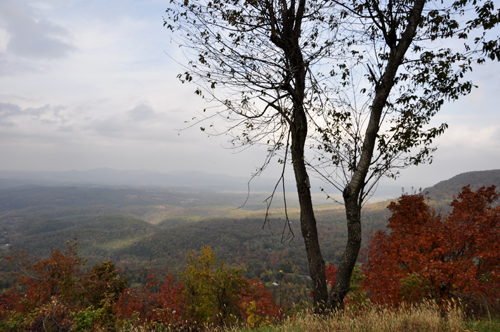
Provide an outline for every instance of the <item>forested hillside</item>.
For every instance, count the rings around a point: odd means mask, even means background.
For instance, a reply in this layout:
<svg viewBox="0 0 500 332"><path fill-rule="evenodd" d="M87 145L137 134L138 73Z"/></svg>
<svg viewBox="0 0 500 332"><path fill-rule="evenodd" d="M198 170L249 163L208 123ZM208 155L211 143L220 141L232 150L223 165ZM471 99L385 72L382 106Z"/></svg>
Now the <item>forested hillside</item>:
<svg viewBox="0 0 500 332"><path fill-rule="evenodd" d="M52 249L61 247L68 240L77 238L81 256L88 259L87 268L106 260L113 260L129 279L131 283L143 283L148 274L158 270L175 271L184 265L186 254L191 250L198 250L203 246L210 245L217 255L228 263L246 268L245 276L266 279L283 277L275 271L291 272L292 265L296 266L301 274L307 275L307 262L298 223L298 210L293 206L288 210L293 235L283 231L285 224L285 215L282 206L277 205L270 210L270 221L264 224L266 194L253 194L243 208L237 208L246 201L246 194L178 191L162 189L115 188L105 187L52 187L28 186L0 190L0 254L4 257L20 250L26 250L37 255L48 256ZM336 205L324 205L316 207L320 239L327 263L338 264L346 241L346 225L343 207ZM436 205L449 200L464 186L470 184L473 189L485 185L500 184L500 170L461 174L425 190ZM365 206L363 217L364 245L374 231L385 228L389 212L385 209L389 202L381 202ZM10 286L11 269L2 257L0 269L0 287Z"/></svg>
<svg viewBox="0 0 500 332"><path fill-rule="evenodd" d="M291 272L291 264L295 265L301 274L307 274L307 263L298 223L298 211L292 203L288 213L293 234L283 233L285 214L279 202L270 210L270 221L264 225L265 207L264 200L268 194L253 194L243 207L239 208L247 198L246 194L197 192L184 192L160 189L69 187L50 187L30 186L0 190L0 253L4 257L16 251L25 250L33 254L47 256L52 249L60 247L68 240L77 238L81 255L88 259L87 268L106 260L112 259L132 283L143 283L148 274L156 270L174 271L184 265L186 254L191 250L198 250L205 245L210 245L220 257L230 264L246 267L246 277L280 278L280 275L268 275L279 270ZM345 216L341 206L323 205L316 208L326 260L336 265L340 259L346 236ZM365 214L367 239L370 231L384 227L386 218L383 204L378 204L376 208L367 208ZM5 261L1 260L1 287L11 285L10 269Z"/></svg>
<svg viewBox="0 0 500 332"><path fill-rule="evenodd" d="M459 174L447 180L442 181L431 187L423 190L432 200L439 203L450 202L457 193L465 186L470 185L472 190L476 190L483 186L486 187L493 185L500 188L500 169L498 170L492 170L468 172Z"/></svg>

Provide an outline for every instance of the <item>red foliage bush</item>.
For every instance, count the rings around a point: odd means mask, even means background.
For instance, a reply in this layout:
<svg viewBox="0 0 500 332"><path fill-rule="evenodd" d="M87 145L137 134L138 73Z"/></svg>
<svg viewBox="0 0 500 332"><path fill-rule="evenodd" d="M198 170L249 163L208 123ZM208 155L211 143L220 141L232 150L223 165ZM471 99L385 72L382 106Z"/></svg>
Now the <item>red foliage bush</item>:
<svg viewBox="0 0 500 332"><path fill-rule="evenodd" d="M169 274L159 288L154 276L149 277L147 285L143 287L140 291L133 289L125 289L121 294L116 304L115 309L116 315L122 319L127 319L136 315L139 320L148 324L155 322L165 324L174 324L183 319L185 298L183 284L174 280L173 276Z"/></svg>
<svg viewBox="0 0 500 332"><path fill-rule="evenodd" d="M148 278L148 283L139 290L126 288L126 279L120 277L111 261L99 264L84 274L80 269L84 262L77 254L77 244L67 244L66 250L54 250L49 258L37 260L23 253L10 260L19 267L16 286L0 295L0 329L5 326L14 326L19 330L39 330L40 326L57 327L62 331L74 329L113 329L122 325L150 326L154 324L168 325L178 330L187 329L196 329L204 324L225 325L246 322L254 326L270 322L281 314L281 310L271 297L271 292L266 290L264 284L255 279L249 280L242 276L242 269L226 268L222 262L218 263L212 248L202 248L202 253L198 256L192 254L188 256L189 263L180 276L181 281L177 281L169 274L161 284L154 276Z"/></svg>
<svg viewBox="0 0 500 332"><path fill-rule="evenodd" d="M390 233L380 231L375 234L369 246L368 260L363 266L363 272L366 276L364 286L374 302L396 304L406 301L414 302L430 297L441 303L454 298L480 297L495 301L500 295L500 208L493 208L491 204L499 198L493 186L474 191L465 186L451 204L453 211L447 216L439 215L425 203L425 199L422 194L404 195L396 202L392 202L388 207L392 212L389 222Z"/></svg>

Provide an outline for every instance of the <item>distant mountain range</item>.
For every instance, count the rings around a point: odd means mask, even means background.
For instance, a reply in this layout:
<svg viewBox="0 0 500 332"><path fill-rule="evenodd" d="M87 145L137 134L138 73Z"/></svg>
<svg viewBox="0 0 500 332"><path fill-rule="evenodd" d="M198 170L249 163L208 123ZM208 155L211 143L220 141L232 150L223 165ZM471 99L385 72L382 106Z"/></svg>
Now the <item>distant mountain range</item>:
<svg viewBox="0 0 500 332"><path fill-rule="evenodd" d="M0 171L0 189L4 189L25 186L63 187L70 186L76 186L93 187L97 186L125 188L133 187L138 188L167 188L172 190L217 192L226 191L246 192L248 188L250 177L234 177L222 174L212 174L203 172L187 171L179 171L164 173L142 170L117 170L106 168L101 168L85 171L47 172ZM463 173L425 189L422 191L435 200L451 200L460 191L463 186L470 185L474 190L484 186L496 185L500 188L500 170L488 170ZM271 192L276 183L276 179L270 178L254 178L250 183L250 192ZM383 184L378 186L375 195L381 200L398 197L401 193L400 186ZM311 179L313 193L319 193L324 184L316 179ZM295 186L293 179L289 179L286 183L286 187L293 193ZM418 183L414 184L418 187Z"/></svg>
<svg viewBox="0 0 500 332"><path fill-rule="evenodd" d="M211 174L202 172L184 171L179 171L167 173L154 172L145 170L117 170L106 168L100 168L86 171L44 172L6 171L0 171L0 188L15 187L22 185L60 186L77 185L131 186L154 187L165 187L181 189L190 189L216 191L224 190L243 191L247 190L248 178L233 177L221 174ZM258 191L269 190L269 179L255 179L251 184L251 188Z"/></svg>
<svg viewBox="0 0 500 332"><path fill-rule="evenodd" d="M431 187L423 190L424 193L432 199L436 201L451 201L461 190L465 186L470 185L472 190L476 190L482 187L488 187L494 185L499 189L500 187L500 169L495 170L477 171L462 173L457 175L447 180L442 181Z"/></svg>
<svg viewBox="0 0 500 332"><path fill-rule="evenodd" d="M234 191L247 192L251 175L247 177L234 177L222 174L212 174L203 172L187 171L178 171L163 173L144 170L117 170L106 168L100 168L86 171L46 172L11 171L0 171L0 189L11 188L28 185L49 186L103 186L126 187L145 187L166 188L177 190L213 191ZM277 179L273 178L255 177L250 183L250 192L271 192L276 184ZM385 199L398 196L401 192L400 186L392 185L378 185L376 195ZM311 177L312 193L321 193L320 187L325 187L325 183ZM295 183L291 177L285 183L290 192L295 191Z"/></svg>

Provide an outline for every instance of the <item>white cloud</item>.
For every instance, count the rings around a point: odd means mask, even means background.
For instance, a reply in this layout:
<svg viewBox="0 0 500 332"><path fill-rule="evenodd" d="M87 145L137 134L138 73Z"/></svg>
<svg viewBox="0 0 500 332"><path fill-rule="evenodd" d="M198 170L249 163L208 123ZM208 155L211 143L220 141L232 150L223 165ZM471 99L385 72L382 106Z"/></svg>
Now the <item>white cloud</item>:
<svg viewBox="0 0 500 332"><path fill-rule="evenodd" d="M499 141L497 137L498 125L491 124L485 125L454 124L451 128L448 129L444 136L440 145L443 147L459 148L464 149L471 149L494 150L500 149Z"/></svg>
<svg viewBox="0 0 500 332"><path fill-rule="evenodd" d="M2 53L6 53L8 43L9 43L10 38L10 34L5 29L1 28L0 29L0 54Z"/></svg>
<svg viewBox="0 0 500 332"><path fill-rule="evenodd" d="M8 103L0 103L0 126L5 126L9 127L17 125L11 121L13 117L21 112L21 109L16 105Z"/></svg>
<svg viewBox="0 0 500 332"><path fill-rule="evenodd" d="M69 34L67 30L59 25L55 24L27 5L18 1L7 1L0 2L0 22L4 31L2 40L5 41L5 34L7 33L9 37L5 47L5 53L11 54L25 58L44 59L58 59L66 56L75 49L68 41Z"/></svg>

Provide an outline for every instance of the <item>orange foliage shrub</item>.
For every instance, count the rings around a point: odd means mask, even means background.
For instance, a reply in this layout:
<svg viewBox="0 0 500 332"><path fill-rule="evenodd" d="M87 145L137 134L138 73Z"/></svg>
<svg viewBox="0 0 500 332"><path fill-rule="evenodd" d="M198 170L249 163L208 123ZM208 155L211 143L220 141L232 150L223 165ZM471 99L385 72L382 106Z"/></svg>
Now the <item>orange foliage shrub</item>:
<svg viewBox="0 0 500 332"><path fill-rule="evenodd" d="M425 199L421 194L404 195L396 202L392 202L388 207L392 212L389 222L390 233L380 231L375 234L369 246L368 260L363 266L363 272L366 276L364 286L374 302L381 303L398 304L404 301L416 302L426 298L434 298L440 303L454 298L479 297L494 301L500 297L500 208L493 208L491 204L499 198L494 186L473 191L465 186L451 204L453 210L447 217L438 214L426 204Z"/></svg>
<svg viewBox="0 0 500 332"><path fill-rule="evenodd" d="M54 297L66 305L73 305L77 299L77 293L75 289L81 275L80 267L83 265L84 261L77 256L77 244L70 245L69 241L65 250L56 249L52 251L51 256L47 259L35 261L34 258L22 252L16 257L8 257L9 260L19 267L19 271L16 278L17 282L16 286L23 291L23 299L22 303L18 303L18 309L22 312L26 312L41 304L48 304Z"/></svg>
<svg viewBox="0 0 500 332"><path fill-rule="evenodd" d="M36 260L23 252L19 253L16 257L9 257L9 260L19 268L19 272L16 278L16 285L4 293L0 295L0 321L11 320L11 326L18 330L29 330L33 331L56 328L61 331L69 331L72 325L71 312L79 307L79 282L81 275L80 267L84 262L77 256L77 244L70 245L68 241L66 250L53 250L51 255L48 259Z"/></svg>
<svg viewBox="0 0 500 332"><path fill-rule="evenodd" d="M153 322L165 324L175 324L183 319L185 298L183 284L175 281L172 275L168 275L163 283L158 287L159 282L152 276L148 277L148 283L140 291L133 289L125 289L120 296L115 308L116 315L122 319L127 319L136 315L139 320L148 324Z"/></svg>
<svg viewBox="0 0 500 332"><path fill-rule="evenodd" d="M241 298L238 304L240 309L240 314L243 320L251 326L253 327L272 322L273 321L281 316L283 312L282 308L278 306L272 297L272 292L265 289L265 285L256 278L250 280L246 280L246 285L241 294Z"/></svg>

